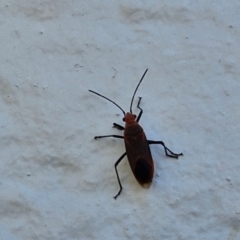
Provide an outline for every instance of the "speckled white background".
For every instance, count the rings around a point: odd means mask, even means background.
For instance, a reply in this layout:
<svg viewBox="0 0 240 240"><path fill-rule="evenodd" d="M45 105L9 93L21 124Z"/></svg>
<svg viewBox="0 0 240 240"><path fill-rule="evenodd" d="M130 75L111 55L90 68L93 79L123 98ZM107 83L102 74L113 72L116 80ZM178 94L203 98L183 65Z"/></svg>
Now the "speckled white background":
<svg viewBox="0 0 240 240"><path fill-rule="evenodd" d="M15 240L116 239L174 239L240 240L240 137L240 69L240 5L239 1L164 1L79 1L1 0L0 8L0 148L0 240ZM173 152L183 152L184 156L177 161L167 158L162 147L157 145L151 145L156 170L152 187L147 190L137 184L126 159L121 162L118 169L124 190L117 200L112 199L119 189L113 165L124 151L124 142L120 139L109 139L93 140L94 135L123 134L112 127L113 121L122 124L122 113L110 103L88 92L92 89L106 95L128 111L132 94L140 78L148 66L149 70L136 96L142 96L143 115L140 122L149 139L164 141ZM137 112L136 101L133 110Z"/></svg>

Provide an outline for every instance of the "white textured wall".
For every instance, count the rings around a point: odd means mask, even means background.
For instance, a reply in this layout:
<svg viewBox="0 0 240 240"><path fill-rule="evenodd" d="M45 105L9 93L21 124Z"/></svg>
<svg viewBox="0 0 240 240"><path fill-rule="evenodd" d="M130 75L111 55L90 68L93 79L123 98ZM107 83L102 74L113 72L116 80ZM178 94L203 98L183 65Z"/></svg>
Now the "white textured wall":
<svg viewBox="0 0 240 240"><path fill-rule="evenodd" d="M53 1L1 0L0 5L0 191L0 240L15 240L116 239L171 239L240 240L240 66L240 1L146 1ZM122 139L109 139L93 140L94 135L123 134L112 127L113 121L122 124L122 114L117 108L107 101L89 93L87 89L93 89L111 98L128 111L132 94L140 78L148 66L149 70L136 96L142 96L143 115L140 123L144 128L148 139L163 140L172 151L185 153L178 161L167 158L162 147L155 145L151 146L156 169L152 187L147 190L138 185L131 172L126 158L118 167L124 190L117 200L112 199L119 189L114 169L114 163L125 150Z"/></svg>

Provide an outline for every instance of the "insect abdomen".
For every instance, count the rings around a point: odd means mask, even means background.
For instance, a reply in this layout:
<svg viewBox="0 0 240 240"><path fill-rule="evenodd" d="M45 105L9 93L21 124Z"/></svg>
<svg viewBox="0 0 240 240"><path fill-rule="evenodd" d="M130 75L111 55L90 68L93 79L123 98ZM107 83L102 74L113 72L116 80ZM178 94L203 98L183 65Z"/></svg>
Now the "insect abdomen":
<svg viewBox="0 0 240 240"><path fill-rule="evenodd" d="M153 167L150 165L149 164L146 159L142 158L140 158L136 161L136 165L134 170L134 174L137 180L142 186L147 188L151 186L153 175Z"/></svg>

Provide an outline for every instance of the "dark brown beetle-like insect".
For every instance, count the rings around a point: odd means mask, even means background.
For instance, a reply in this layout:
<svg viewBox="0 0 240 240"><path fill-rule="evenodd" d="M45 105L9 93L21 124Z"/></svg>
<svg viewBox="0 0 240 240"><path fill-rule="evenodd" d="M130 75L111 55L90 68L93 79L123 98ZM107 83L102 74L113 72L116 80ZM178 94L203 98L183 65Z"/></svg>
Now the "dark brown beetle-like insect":
<svg viewBox="0 0 240 240"><path fill-rule="evenodd" d="M124 116L123 120L125 123L125 127L115 123L112 125L119 130L124 130L124 136L116 135L95 136L95 139L103 138L108 137L120 138L124 139L126 151L117 161L115 164L115 169L120 189L116 196L114 198L116 199L120 194L122 190L121 182L118 174L117 167L121 160L127 155L130 166L133 173L136 179L142 187L146 188L150 187L152 182L154 171L154 165L149 146L149 144L161 144L164 148L166 156L174 158L178 158L178 156L183 155L182 153L178 154L174 153L169 149L165 145L163 141L159 141L147 140L146 136L142 128L138 123L142 115L143 111L140 107L141 98L140 96L138 101L137 108L141 110L137 118L132 112L132 106L136 92L148 70L146 69L135 90L132 98L130 108L130 112L125 113L125 111L117 104L108 98L96 92L89 90L91 92L97 95L106 99L111 102L115 105L123 112Z"/></svg>

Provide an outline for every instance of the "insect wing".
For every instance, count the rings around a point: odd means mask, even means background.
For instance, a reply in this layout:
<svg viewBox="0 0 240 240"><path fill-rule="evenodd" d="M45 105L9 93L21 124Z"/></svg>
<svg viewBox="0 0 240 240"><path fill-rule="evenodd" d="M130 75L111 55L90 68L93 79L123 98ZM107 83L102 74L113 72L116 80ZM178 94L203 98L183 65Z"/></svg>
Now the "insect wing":
<svg viewBox="0 0 240 240"><path fill-rule="evenodd" d="M146 188L150 187L153 178L154 170L154 165L151 154L150 149L145 136L144 131L133 136L128 136L128 137L123 140L125 140L125 144L127 155L129 162L130 166L135 177L139 184Z"/></svg>

